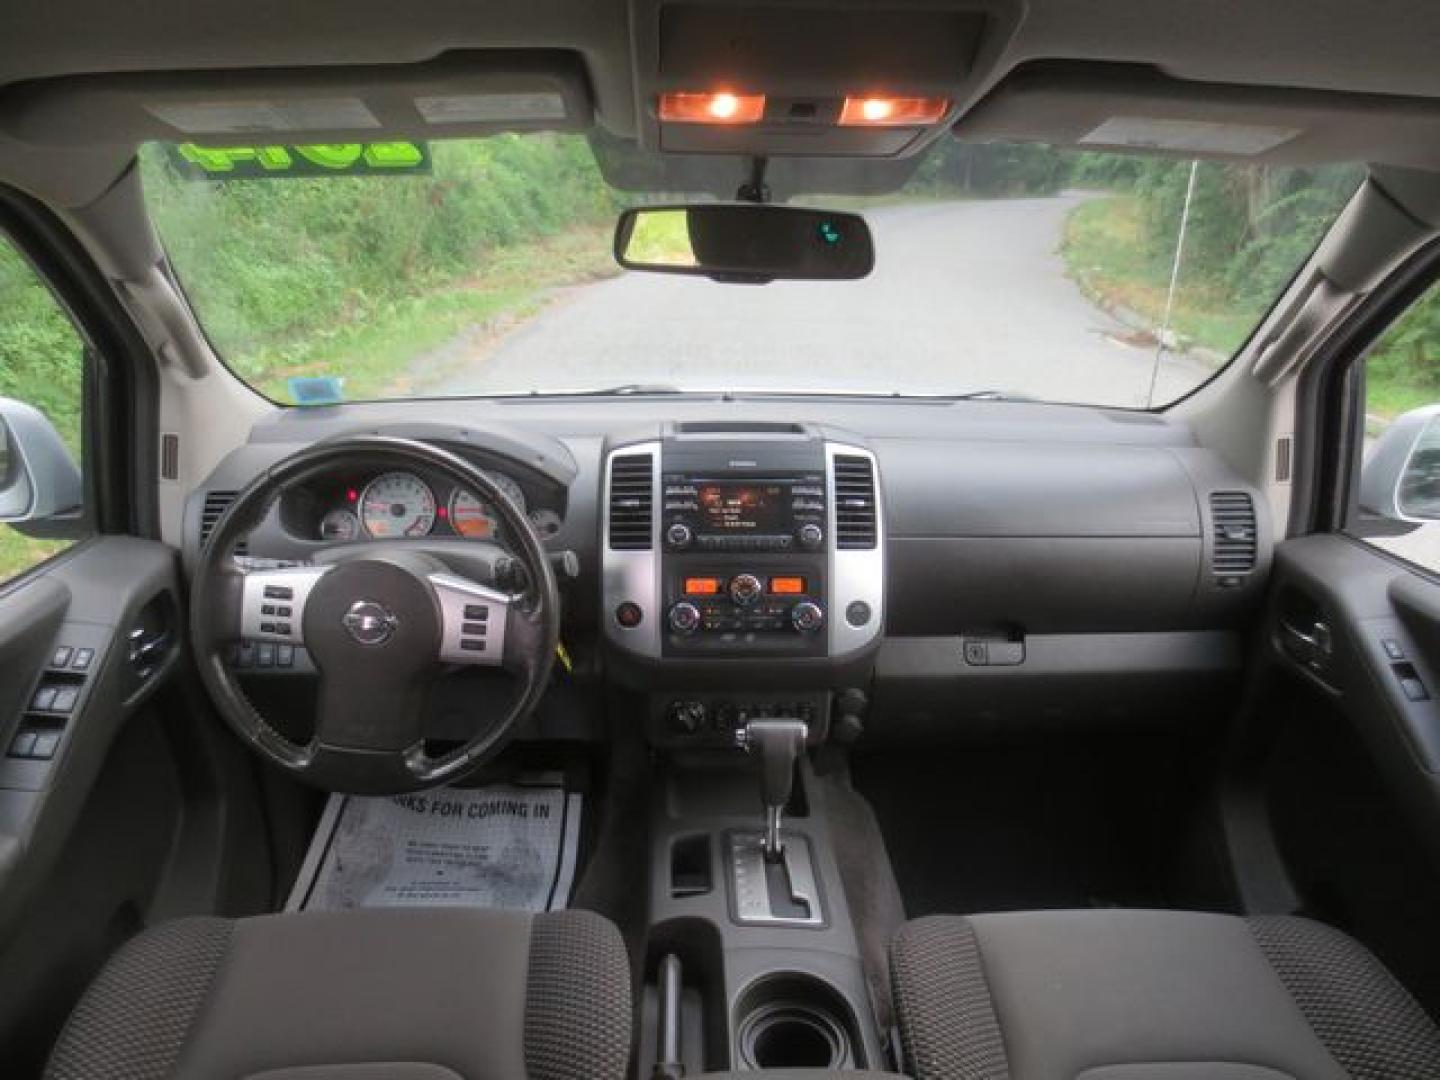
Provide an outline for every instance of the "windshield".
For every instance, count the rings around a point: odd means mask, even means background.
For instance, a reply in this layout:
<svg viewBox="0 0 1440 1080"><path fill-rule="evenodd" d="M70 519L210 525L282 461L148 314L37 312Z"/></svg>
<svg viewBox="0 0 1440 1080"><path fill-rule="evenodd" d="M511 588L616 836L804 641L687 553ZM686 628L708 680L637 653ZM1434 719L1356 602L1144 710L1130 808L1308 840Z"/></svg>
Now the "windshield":
<svg viewBox="0 0 1440 1080"><path fill-rule="evenodd" d="M1000 396L1134 408L1163 407L1209 379L1245 340L1353 192L1363 172L1355 166L1281 169L941 140L902 191L886 198L806 200L865 213L875 235L876 269L854 282L779 282L758 287L620 270L610 252L615 215L634 200L607 188L583 138L533 133L431 143L424 173L328 177L263 175L221 180L191 168L177 148L150 144L141 155L147 202L162 241L214 345L235 373L280 402L534 393L708 391Z"/></svg>

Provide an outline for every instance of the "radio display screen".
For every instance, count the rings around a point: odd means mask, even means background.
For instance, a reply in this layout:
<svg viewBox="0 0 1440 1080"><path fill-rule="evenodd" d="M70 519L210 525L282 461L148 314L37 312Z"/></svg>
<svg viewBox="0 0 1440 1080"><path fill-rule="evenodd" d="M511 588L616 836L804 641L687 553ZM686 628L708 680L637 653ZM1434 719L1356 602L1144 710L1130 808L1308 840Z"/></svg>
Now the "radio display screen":
<svg viewBox="0 0 1440 1080"><path fill-rule="evenodd" d="M764 535L782 534L790 532L793 519L789 486L785 484L760 482L727 482L705 482L698 486L698 501L706 532L715 533L751 532Z"/></svg>

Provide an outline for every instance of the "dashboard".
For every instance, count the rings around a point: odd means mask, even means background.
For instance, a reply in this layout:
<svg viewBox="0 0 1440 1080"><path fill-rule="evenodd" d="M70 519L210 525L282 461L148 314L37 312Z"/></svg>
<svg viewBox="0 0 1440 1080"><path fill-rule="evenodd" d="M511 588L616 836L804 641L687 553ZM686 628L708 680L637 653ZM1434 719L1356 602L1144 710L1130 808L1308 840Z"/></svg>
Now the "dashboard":
<svg viewBox="0 0 1440 1080"><path fill-rule="evenodd" d="M1178 422L1149 414L1028 403L685 395L681 397L506 399L357 403L324 410L285 410L258 424L188 497L182 551L190 561L230 498L262 471L317 441L349 434L386 434L432 442L464 455L488 472L531 520L547 549L567 562L562 637L575 671L562 685L582 686L547 723L559 728L597 711L611 688L643 695L639 715L652 732L723 734L712 719L778 703L828 713L832 700L865 701L871 739L931 739L1000 726L1142 723L1200 717L1239 680L1244 635L1264 595L1273 547L1266 502L1260 492ZM491 506L436 476L356 464L287 493L247 540L250 559L303 562L340 543L506 541Z"/></svg>

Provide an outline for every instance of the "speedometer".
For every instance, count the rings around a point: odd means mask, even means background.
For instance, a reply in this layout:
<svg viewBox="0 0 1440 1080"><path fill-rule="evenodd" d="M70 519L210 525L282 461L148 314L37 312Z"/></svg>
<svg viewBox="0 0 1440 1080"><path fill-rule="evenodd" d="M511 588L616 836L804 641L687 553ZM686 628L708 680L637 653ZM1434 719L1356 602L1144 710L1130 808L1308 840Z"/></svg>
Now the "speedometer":
<svg viewBox="0 0 1440 1080"><path fill-rule="evenodd" d="M362 491L359 502L360 519L367 533L374 538L419 537L429 533L436 517L436 500L430 487L418 477L406 472L390 472L377 477Z"/></svg>
<svg viewBox="0 0 1440 1080"><path fill-rule="evenodd" d="M491 539L498 533L501 522L491 506L466 489L457 487L452 493L448 510L452 526L459 535L474 539ZM486 472L487 476L513 501L523 515L526 508L526 500L523 491L513 479L501 473Z"/></svg>

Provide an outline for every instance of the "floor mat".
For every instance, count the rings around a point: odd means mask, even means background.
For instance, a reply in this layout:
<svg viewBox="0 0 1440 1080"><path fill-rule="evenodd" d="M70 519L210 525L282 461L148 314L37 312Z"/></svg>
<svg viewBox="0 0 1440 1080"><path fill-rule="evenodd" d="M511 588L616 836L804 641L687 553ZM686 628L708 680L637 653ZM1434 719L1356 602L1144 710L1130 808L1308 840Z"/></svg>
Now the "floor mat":
<svg viewBox="0 0 1440 1080"><path fill-rule="evenodd" d="M1176 826L1162 778L1173 775L1116 748L1071 747L1061 751L1027 748L978 748L856 755L851 763L855 788L871 802L890 854L908 916L1047 908L1165 905L1166 897L1156 856L1173 838Z"/></svg>
<svg viewBox="0 0 1440 1080"><path fill-rule="evenodd" d="M566 791L561 778L549 775L520 783L469 788L448 788L392 798L331 795L287 905L287 910L325 910L370 907L419 906L462 906L536 911L558 910L567 907L574 878L583 802L581 794Z"/></svg>

